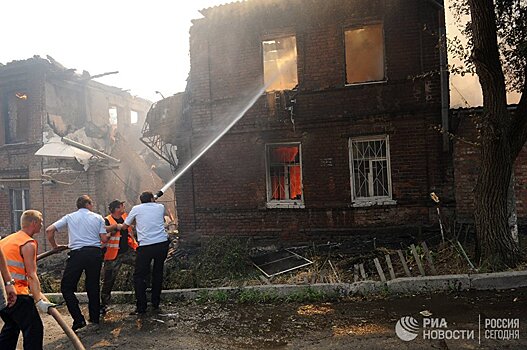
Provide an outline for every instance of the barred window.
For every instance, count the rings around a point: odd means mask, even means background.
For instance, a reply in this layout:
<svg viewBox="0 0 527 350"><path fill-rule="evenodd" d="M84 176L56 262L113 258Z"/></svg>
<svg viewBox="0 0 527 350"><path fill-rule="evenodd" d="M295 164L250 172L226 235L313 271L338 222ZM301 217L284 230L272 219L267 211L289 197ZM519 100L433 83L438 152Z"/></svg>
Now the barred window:
<svg viewBox="0 0 527 350"><path fill-rule="evenodd" d="M380 136L382 137L350 139L350 159L351 169L352 201L370 201L378 199L392 199L391 178L388 136Z"/></svg>
<svg viewBox="0 0 527 350"><path fill-rule="evenodd" d="M266 146L267 162L267 202L271 208L274 204L278 207L301 207L303 202L302 170L301 163L301 149L300 144L275 144Z"/></svg>

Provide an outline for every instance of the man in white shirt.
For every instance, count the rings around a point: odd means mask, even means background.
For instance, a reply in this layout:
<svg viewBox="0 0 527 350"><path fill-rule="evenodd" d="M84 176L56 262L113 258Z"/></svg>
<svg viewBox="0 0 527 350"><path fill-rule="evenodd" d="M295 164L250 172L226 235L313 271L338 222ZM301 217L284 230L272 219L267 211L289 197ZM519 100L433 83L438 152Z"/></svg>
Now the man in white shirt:
<svg viewBox="0 0 527 350"><path fill-rule="evenodd" d="M53 249L58 247L54 237L55 233L67 227L69 241L68 246L71 250L66 265L61 282L61 290L68 309L74 321L71 329L76 330L86 326L85 319L78 305L78 300L74 294L77 290L78 283L83 272L85 273L85 288L88 296L89 322L99 324L100 308L100 276L102 260L101 240L104 244L109 238L102 215L92 212L94 201L87 195L81 195L76 202L78 210L63 217L51 225L46 230L47 237Z"/></svg>
<svg viewBox="0 0 527 350"><path fill-rule="evenodd" d="M152 279L152 289L151 300L152 306L155 310L159 309L163 278L163 272L164 262L167 256L169 245L168 236L164 228L164 219L165 207L161 204L155 203L152 192L143 192L140 196L141 204L133 207L121 228L125 229L135 221L136 223L137 239L139 246L137 250L134 275L134 286L136 297L136 309L132 314L145 314L147 307L147 302L146 291L147 283L146 279L150 273L150 267L153 260Z"/></svg>

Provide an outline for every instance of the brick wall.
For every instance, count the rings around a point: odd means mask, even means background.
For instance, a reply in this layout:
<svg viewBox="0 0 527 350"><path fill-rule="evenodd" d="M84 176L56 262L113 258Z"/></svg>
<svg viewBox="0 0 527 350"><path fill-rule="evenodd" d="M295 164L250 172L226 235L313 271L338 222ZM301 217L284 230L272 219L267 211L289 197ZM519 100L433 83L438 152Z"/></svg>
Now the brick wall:
<svg viewBox="0 0 527 350"><path fill-rule="evenodd" d="M456 134L457 138L454 143L453 158L455 185L456 215L458 221L463 222L473 222L474 200L474 191L476 184L480 166L479 161L479 156L480 152L478 146L471 144L478 142L476 126L473 117L481 113L481 110L476 109L458 110L453 114L452 118L456 125ZM515 183L516 206L518 221L522 224L527 223L527 146L524 146L516 160L514 169Z"/></svg>
<svg viewBox="0 0 527 350"><path fill-rule="evenodd" d="M215 134L215 126L239 112L262 81L262 56L261 41L284 35L295 35L297 40L297 66L299 83L294 110L294 127L288 114L274 106L272 97L261 96L238 123L176 183L180 233L195 237L218 234L289 240L326 239L332 233L351 237L357 230L408 225L418 226L435 223L434 210L428 194L432 191L451 196L451 167L448 154L442 152L440 134L432 130L430 126L440 124L440 87L438 74L412 79L424 73L439 70L439 58L436 35L422 28L437 28L437 10L425 1L292 1L267 0L259 2L235 3L204 10L204 19L193 21L190 40L191 73L187 90L190 102L184 115L189 121L188 133L183 137L178 129L166 140L178 146L179 166L184 166ZM352 208L348 143L349 137L388 134L391 160L393 198L398 204L363 208ZM265 144L277 142L300 142L302 149L302 171L305 208L285 209L266 208L266 177ZM386 82L345 86L344 28L380 22L384 25Z"/></svg>

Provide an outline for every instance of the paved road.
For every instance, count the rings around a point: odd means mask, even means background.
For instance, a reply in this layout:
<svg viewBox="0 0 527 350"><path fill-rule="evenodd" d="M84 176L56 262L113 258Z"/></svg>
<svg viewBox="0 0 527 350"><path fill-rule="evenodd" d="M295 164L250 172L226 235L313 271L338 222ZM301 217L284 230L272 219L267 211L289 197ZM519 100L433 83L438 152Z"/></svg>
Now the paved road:
<svg viewBox="0 0 527 350"><path fill-rule="evenodd" d="M527 349L527 289L498 292L471 292L440 294L424 296L357 298L328 303L249 304L212 304L180 303L165 305L162 314L149 313L141 319L127 315L133 306L123 305L116 306L110 311L99 329L81 331L80 335L87 348L102 349L309 349L520 349ZM69 349L69 344L51 317L45 316L45 349ZM397 321L406 316L414 317L416 324L414 340L403 341L396 335L395 328ZM471 339L423 339L424 336L437 337L474 337ZM502 336L507 334L520 339L485 339L491 336ZM419 313L425 311L432 315L426 317ZM65 318L69 321L66 310L61 310Z"/></svg>

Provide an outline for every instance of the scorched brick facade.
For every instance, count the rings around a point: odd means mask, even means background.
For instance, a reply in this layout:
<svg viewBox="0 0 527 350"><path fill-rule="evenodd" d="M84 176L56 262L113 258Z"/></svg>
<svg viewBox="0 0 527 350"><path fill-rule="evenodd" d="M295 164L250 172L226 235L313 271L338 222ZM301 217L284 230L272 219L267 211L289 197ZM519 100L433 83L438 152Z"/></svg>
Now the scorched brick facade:
<svg viewBox="0 0 527 350"><path fill-rule="evenodd" d="M439 25L438 10L429 1L405 0L379 1L348 0L306 1L265 0L234 3L202 10L203 18L194 21L190 33L190 51L191 67L183 108L173 109L155 106L147 118L152 124L169 110L173 121L171 132L158 129L165 141L177 146L179 165L184 166L217 131L213 128L226 117L240 111L253 92L266 81L264 68L280 66L279 57L286 51L296 54L295 71L286 72L297 85L264 92L233 128L200 159L176 184L180 234L197 237L219 235L248 236L260 239L299 241L329 239L336 236L354 237L362 231L384 231L388 228L429 225L437 220L429 194L434 190L440 195L451 195L450 155L443 151L441 134L431 128L441 123L441 99L437 29ZM363 69L354 70L354 62L361 62L377 74L376 78L363 77ZM357 47L375 55L376 66L370 67ZM372 32L366 43L376 47L361 46L361 35Z"/></svg>

